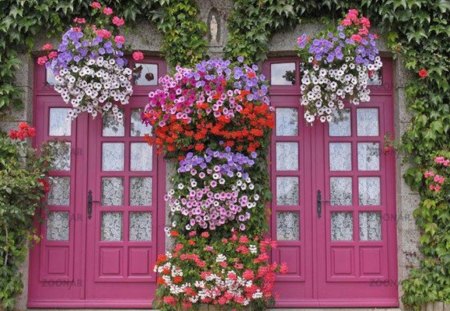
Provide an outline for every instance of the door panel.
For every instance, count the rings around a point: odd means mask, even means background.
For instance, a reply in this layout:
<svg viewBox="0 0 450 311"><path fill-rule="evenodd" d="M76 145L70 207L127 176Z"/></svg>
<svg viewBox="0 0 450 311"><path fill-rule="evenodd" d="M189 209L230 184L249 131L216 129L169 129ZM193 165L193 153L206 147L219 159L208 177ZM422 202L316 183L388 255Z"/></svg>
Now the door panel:
<svg viewBox="0 0 450 311"><path fill-rule="evenodd" d="M43 240L30 250L29 291L28 307L75 307L132 308L151 307L156 285L152 269L157 253L164 252L164 203L162 199L165 189L165 163L143 140L144 134L150 134L151 130L142 124L140 114L147 101L148 92L157 88L158 75L164 75L166 71L164 62L159 59L147 59L131 66L142 66L141 74L135 76L135 94L124 110L124 123L118 124L111 118L103 119L82 115L72 122L65 119L68 107L54 90L51 84L54 80L43 67L36 67L34 120L37 130L36 145L55 138L60 142L56 150L57 158L50 173L52 187L47 199L49 206L42 214L44 221L36 221L35 226ZM92 213L88 209L89 199L92 203Z"/></svg>
<svg viewBox="0 0 450 311"><path fill-rule="evenodd" d="M280 297L277 301L279 307L310 307L327 306L331 307L398 306L397 286L372 286L381 282L396 284L396 233L395 222L391 221L395 212L395 186L394 153L383 153L385 135L391 136L393 132L392 61L385 58L382 73L373 76L371 102L356 107L348 105L343 113L335 118L339 121L328 124L317 123L312 126L307 125L303 118L303 109L299 105L300 100L299 85L299 60L295 58L277 58L264 63L265 75L271 78L270 97L276 112L276 125L271 144L271 175L273 194L271 224L272 238L278 241L278 247L273 253L273 260L279 262L286 261L289 269L288 276L277 276L277 290ZM298 181L300 186L293 187Z"/></svg>

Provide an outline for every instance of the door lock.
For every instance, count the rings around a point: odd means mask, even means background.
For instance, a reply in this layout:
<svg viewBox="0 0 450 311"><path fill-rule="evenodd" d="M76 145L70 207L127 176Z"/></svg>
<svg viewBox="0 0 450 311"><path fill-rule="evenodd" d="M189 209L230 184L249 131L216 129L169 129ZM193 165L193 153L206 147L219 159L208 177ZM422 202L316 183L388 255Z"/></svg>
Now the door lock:
<svg viewBox="0 0 450 311"><path fill-rule="evenodd" d="M88 192L87 205L87 209L88 219L91 219L92 217L93 203L100 203L100 201L93 201L92 195L92 191L90 189Z"/></svg>
<svg viewBox="0 0 450 311"><path fill-rule="evenodd" d="M322 195L320 190L317 191L316 200L316 204L317 214L318 218L321 218L322 210L322 203L331 202L328 200L322 200Z"/></svg>

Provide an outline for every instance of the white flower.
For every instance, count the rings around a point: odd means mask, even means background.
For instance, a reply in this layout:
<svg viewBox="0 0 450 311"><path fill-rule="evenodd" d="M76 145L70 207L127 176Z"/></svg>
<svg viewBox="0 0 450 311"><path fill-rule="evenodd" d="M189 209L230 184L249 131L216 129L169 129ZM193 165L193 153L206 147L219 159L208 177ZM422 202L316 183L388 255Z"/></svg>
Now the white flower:
<svg viewBox="0 0 450 311"><path fill-rule="evenodd" d="M218 263L226 261L226 259L227 259L225 255L221 254L219 254L216 258L216 262Z"/></svg>

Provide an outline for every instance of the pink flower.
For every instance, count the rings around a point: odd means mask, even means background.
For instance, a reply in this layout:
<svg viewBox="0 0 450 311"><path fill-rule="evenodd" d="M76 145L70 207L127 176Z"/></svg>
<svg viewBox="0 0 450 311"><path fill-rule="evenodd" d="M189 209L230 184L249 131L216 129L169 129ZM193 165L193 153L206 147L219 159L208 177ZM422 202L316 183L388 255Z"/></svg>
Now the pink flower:
<svg viewBox="0 0 450 311"><path fill-rule="evenodd" d="M425 171L424 173L424 177L427 178L434 176L436 174L432 171Z"/></svg>
<svg viewBox="0 0 450 311"><path fill-rule="evenodd" d="M233 272L228 272L228 276L227 277L231 280L235 281L237 278L236 274Z"/></svg>
<svg viewBox="0 0 450 311"><path fill-rule="evenodd" d="M346 18L342 20L341 25L346 26L350 26L352 23L353 22L349 19Z"/></svg>
<svg viewBox="0 0 450 311"><path fill-rule="evenodd" d="M111 33L108 30L104 29L100 29L96 31L96 34L101 37L105 39L109 39L111 37Z"/></svg>
<svg viewBox="0 0 450 311"><path fill-rule="evenodd" d="M109 15L108 16L113 14L113 10L109 7L105 7L103 10L103 12L105 15Z"/></svg>
<svg viewBox="0 0 450 311"><path fill-rule="evenodd" d="M366 27L362 27L364 28L359 29L358 34L362 36L368 35L369 32L367 28Z"/></svg>
<svg viewBox="0 0 450 311"><path fill-rule="evenodd" d="M218 303L221 305L225 305L227 303L227 299L226 298L222 296L222 298L221 296L218 300Z"/></svg>
<svg viewBox="0 0 450 311"><path fill-rule="evenodd" d="M115 36L114 41L115 39L116 44L124 44L125 42L125 37L120 35L116 35L118 36Z"/></svg>
<svg viewBox="0 0 450 311"><path fill-rule="evenodd" d="M206 231L201 233L201 237L206 238L208 238L210 236L209 232Z"/></svg>
<svg viewBox="0 0 450 311"><path fill-rule="evenodd" d="M78 24L85 24L86 22L85 18L83 18L75 17L73 21Z"/></svg>
<svg viewBox="0 0 450 311"><path fill-rule="evenodd" d="M143 60L144 58L144 54L140 51L136 51L132 53L132 56L135 61Z"/></svg>
<svg viewBox="0 0 450 311"><path fill-rule="evenodd" d="M43 45L41 49L45 51L48 51L53 49L53 48L52 44L48 43L47 43Z"/></svg>
<svg viewBox="0 0 450 311"><path fill-rule="evenodd" d="M40 65L44 65L48 60L48 57L46 56L42 56L37 59L37 63Z"/></svg>
<svg viewBox="0 0 450 311"><path fill-rule="evenodd" d="M280 267L280 273L285 274L288 272L288 268L286 263L282 263Z"/></svg>
<svg viewBox="0 0 450 311"><path fill-rule="evenodd" d="M119 16L114 16L112 20L112 23L118 27L123 26L125 23L124 19L122 18L117 17Z"/></svg>
<svg viewBox="0 0 450 311"><path fill-rule="evenodd" d="M354 33L351 37L352 40L356 42L360 42L362 39L363 38L359 35L355 34Z"/></svg>
<svg viewBox="0 0 450 311"><path fill-rule="evenodd" d="M435 176L434 177L434 182L438 183L442 185L445 181L445 178L443 176L437 175Z"/></svg>
<svg viewBox="0 0 450 311"><path fill-rule="evenodd" d="M445 160L445 158L441 156L440 156L438 157L437 157L434 159L435 163L440 164L442 164Z"/></svg>
<svg viewBox="0 0 450 311"><path fill-rule="evenodd" d="M351 9L348 11L348 15L349 14L357 16L359 13L357 9Z"/></svg>
<svg viewBox="0 0 450 311"><path fill-rule="evenodd" d="M56 58L58 56L58 52L56 51L52 51L48 54L48 58L51 59Z"/></svg>
<svg viewBox="0 0 450 311"><path fill-rule="evenodd" d="M101 4L99 2L95 1L91 3L90 6L94 9L101 9Z"/></svg>
<svg viewBox="0 0 450 311"><path fill-rule="evenodd" d="M370 25L370 21L369 19L365 17L361 17L360 20L360 22L364 27L369 28L370 28L371 24Z"/></svg>
<svg viewBox="0 0 450 311"><path fill-rule="evenodd" d="M76 32L81 32L81 28L79 27L72 27L72 30Z"/></svg>

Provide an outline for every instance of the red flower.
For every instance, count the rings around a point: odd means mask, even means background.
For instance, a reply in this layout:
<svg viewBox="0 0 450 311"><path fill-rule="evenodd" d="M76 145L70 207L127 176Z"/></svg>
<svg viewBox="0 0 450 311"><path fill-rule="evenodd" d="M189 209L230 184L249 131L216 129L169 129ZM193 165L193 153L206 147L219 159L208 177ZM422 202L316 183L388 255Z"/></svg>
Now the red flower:
<svg viewBox="0 0 450 311"><path fill-rule="evenodd" d="M135 61L143 60L144 58L144 54L140 51L136 51L132 53L132 56Z"/></svg>
<svg viewBox="0 0 450 311"><path fill-rule="evenodd" d="M195 150L200 152L201 151L205 148L204 144L198 143L200 144L196 144L195 146Z"/></svg>
<svg viewBox="0 0 450 311"><path fill-rule="evenodd" d="M254 272L252 270L246 269L248 270L245 270L243 274L243 278L247 280L253 280L254 276Z"/></svg>
<svg viewBox="0 0 450 311"><path fill-rule="evenodd" d="M428 71L424 68L423 68L419 70L418 74L421 79L422 77L422 79L427 77L428 75Z"/></svg>
<svg viewBox="0 0 450 311"><path fill-rule="evenodd" d="M179 284L182 283L183 279L181 276L175 276L173 279L173 283L175 284Z"/></svg>
<svg viewBox="0 0 450 311"><path fill-rule="evenodd" d="M170 233L170 236L173 237L178 237L179 235L179 234L176 230L172 230Z"/></svg>
<svg viewBox="0 0 450 311"><path fill-rule="evenodd" d="M201 237L206 238L208 238L210 236L209 232L206 231L201 233Z"/></svg>
<svg viewBox="0 0 450 311"><path fill-rule="evenodd" d="M38 179L38 182L41 183L42 187L43 187L44 193L48 193L50 190L50 186L49 182L45 179Z"/></svg>
<svg viewBox="0 0 450 311"><path fill-rule="evenodd" d="M118 27L123 26L125 23L124 19L117 16L114 16L112 20L112 23Z"/></svg>
<svg viewBox="0 0 450 311"><path fill-rule="evenodd" d="M175 305L176 303L176 299L172 296L165 296L163 299L164 303L171 305Z"/></svg>

